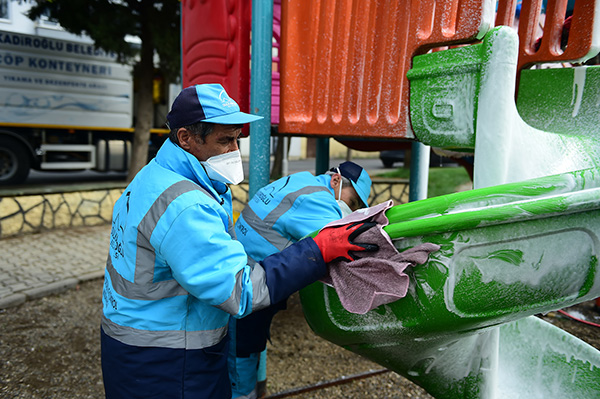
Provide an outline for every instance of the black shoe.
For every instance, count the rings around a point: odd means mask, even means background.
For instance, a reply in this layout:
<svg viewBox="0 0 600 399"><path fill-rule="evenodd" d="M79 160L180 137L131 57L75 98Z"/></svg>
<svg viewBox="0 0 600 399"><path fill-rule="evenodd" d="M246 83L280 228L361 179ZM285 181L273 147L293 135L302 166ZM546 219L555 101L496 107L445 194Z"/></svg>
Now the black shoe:
<svg viewBox="0 0 600 399"><path fill-rule="evenodd" d="M257 398L258 399L260 399L266 397L267 389L267 383L266 379L262 381L258 381L256 386Z"/></svg>

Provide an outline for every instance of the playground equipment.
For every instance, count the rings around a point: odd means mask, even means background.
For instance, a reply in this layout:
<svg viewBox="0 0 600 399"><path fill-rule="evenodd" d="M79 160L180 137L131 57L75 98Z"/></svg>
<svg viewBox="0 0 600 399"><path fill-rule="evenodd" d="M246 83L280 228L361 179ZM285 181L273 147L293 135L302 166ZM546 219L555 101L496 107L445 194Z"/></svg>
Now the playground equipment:
<svg viewBox="0 0 600 399"><path fill-rule="evenodd" d="M593 22L600 6L583 0L575 6L569 44L563 53L550 39L558 41L567 1L549 1L547 9L563 15L547 17L548 36L544 35L540 54L528 53L534 31L525 40L508 27L491 28L486 2L460 2L455 23L463 8L478 11L483 42L420 55L416 49L406 76L410 82L410 132L423 143L452 150L471 151L475 154L474 179L475 190L396 206L386 212L391 224L385 228L399 251L427 242L439 244L443 248L431 256L428 264L412 268L410 295L400 300L377 308L362 316L345 311L334 289L318 282L300 292L307 322L318 335L389 368L416 382L437 398L588 398L600 396L600 352L578 339L532 315L558 309L600 296L600 276L597 269L600 244L600 147L598 67L574 67L550 70L519 71L519 67L530 63L591 58L599 50L590 33L598 31ZM388 91L381 89L374 98L365 94L342 112L333 105L320 105L292 114L286 130L313 130L323 134L334 125L341 131L368 130L376 135L380 124L397 122L384 113L373 112L377 104L390 111ZM292 85L312 87L303 77L284 69L282 89L282 119L287 117L286 73L293 73ZM433 12L431 30L451 26L440 17L453 2L439 2ZM590 29L585 42L576 53L570 39L582 36L583 10L587 10L586 26ZM326 74L317 80L331 92L342 89ZM542 3L533 1L531 7L521 9L521 19L539 10ZM377 91L367 76L361 84L371 94ZM514 7L515 2L501 2L498 7ZM341 92L352 97L352 88L344 87ZM322 50L331 60L340 57ZM335 9L334 16L345 15L343 11ZM515 105L516 81L520 87ZM404 104L392 95L394 104ZM317 68L314 77L323 72Z"/></svg>
<svg viewBox="0 0 600 399"><path fill-rule="evenodd" d="M318 282L300 292L305 315L316 334L385 366L416 382L437 398L590 398L600 396L600 353L587 344L531 315L558 309L600 296L598 261L600 239L600 67L584 66L547 69L523 69L540 63L581 62L596 55L600 48L599 1L576 0L566 47L561 47L562 28L568 6L568 0L547 0L543 31L538 32L543 0L523 1L517 35L512 29L517 0L462 0L360 1L283 0L281 22L281 87L279 132L345 139L368 139L368 149L385 149L400 139L409 139L449 150L474 153L474 190L393 207L386 213L391 223L385 228L400 251L428 241L442 245L427 264L410 269L411 285L408 296L359 316L345 311L333 289ZM184 84L220 81L244 108L248 106L248 40L244 33L248 26L248 8L243 1L182 1ZM190 38L196 26L209 26L200 38ZM543 32L538 50L534 45Z"/></svg>

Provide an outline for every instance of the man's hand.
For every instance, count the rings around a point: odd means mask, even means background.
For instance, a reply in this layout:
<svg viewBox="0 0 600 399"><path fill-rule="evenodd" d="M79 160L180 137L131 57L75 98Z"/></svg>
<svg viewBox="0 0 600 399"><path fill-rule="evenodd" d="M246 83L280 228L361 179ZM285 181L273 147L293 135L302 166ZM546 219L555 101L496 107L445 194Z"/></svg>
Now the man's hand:
<svg viewBox="0 0 600 399"><path fill-rule="evenodd" d="M377 225L373 222L357 222L349 224L335 227L325 228L318 233L314 240L319 248L326 263L330 263L332 261L340 258L349 261L357 259L351 252L365 251L370 252L378 250L378 245L369 243L355 243L354 240L357 236Z"/></svg>

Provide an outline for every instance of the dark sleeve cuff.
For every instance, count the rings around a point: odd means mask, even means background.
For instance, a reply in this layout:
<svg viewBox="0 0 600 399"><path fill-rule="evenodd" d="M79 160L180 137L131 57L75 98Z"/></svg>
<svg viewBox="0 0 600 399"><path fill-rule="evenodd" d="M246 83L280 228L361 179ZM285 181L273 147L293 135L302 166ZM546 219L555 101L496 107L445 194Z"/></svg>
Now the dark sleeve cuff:
<svg viewBox="0 0 600 399"><path fill-rule="evenodd" d="M266 280L270 295L271 303L275 304L285 299L295 292L316 281L325 276L327 272L327 267L318 246L312 238L308 237L299 241L280 252L266 257L263 261L259 262L263 267L266 273Z"/></svg>

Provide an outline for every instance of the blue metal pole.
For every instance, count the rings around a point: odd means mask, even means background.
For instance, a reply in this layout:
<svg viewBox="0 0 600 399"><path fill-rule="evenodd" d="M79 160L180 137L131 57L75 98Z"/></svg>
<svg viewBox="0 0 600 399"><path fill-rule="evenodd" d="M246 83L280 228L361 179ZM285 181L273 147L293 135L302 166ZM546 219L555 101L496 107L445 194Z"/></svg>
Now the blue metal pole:
<svg viewBox="0 0 600 399"><path fill-rule="evenodd" d="M272 60L273 10L273 1L255 0L252 4L252 31L251 54L251 73L250 106L251 113L263 116L263 119L250 124L250 163L249 192L250 198L262 187L269 183L270 165L270 145L271 111Z"/></svg>
<svg viewBox="0 0 600 399"><path fill-rule="evenodd" d="M411 153L409 192L409 200L410 202L427 198L428 177L429 169L430 147L419 142L412 142Z"/></svg>
<svg viewBox="0 0 600 399"><path fill-rule="evenodd" d="M329 137L324 138L318 138L316 145L316 160L315 166L316 174L322 174L329 170L329 154L330 146Z"/></svg>

